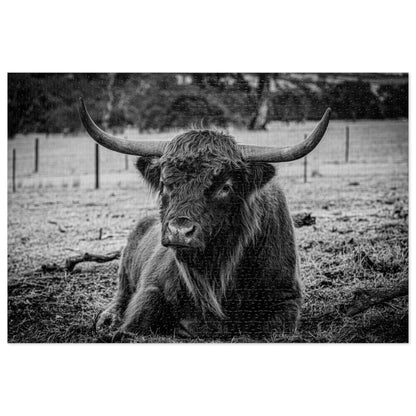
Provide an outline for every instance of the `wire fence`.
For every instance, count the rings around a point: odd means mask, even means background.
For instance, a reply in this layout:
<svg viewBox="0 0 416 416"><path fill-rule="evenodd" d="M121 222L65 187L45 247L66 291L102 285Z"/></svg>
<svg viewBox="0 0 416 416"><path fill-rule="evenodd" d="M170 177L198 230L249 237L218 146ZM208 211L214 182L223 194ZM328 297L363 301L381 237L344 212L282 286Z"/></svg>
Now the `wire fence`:
<svg viewBox="0 0 416 416"><path fill-rule="evenodd" d="M75 136L32 134L18 137L8 142L8 179L9 191L16 192L26 188L52 188L56 187L71 188L89 188L126 186L138 177L134 165L135 157L116 153L100 147L86 135ZM313 178L344 175L351 169L360 165L364 173L371 174L371 165L375 164L408 163L408 120L385 121L332 121L323 140L313 152L303 159L283 164L279 168L279 175L307 183ZM243 130L229 129L228 132L234 136L239 143L272 146L286 146L298 143L314 128L316 122L292 123L275 122L270 124L267 131L256 132ZM169 140L179 132L140 134L135 130L128 130L122 135L131 139L150 140Z"/></svg>

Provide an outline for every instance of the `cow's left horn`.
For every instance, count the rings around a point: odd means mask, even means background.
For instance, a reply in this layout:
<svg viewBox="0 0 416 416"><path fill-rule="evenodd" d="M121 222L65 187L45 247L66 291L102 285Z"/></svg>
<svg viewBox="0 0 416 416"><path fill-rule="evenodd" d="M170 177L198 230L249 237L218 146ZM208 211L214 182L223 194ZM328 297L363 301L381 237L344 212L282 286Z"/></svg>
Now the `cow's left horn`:
<svg viewBox="0 0 416 416"><path fill-rule="evenodd" d="M297 145L279 148L248 145L239 145L246 160L251 161L258 161L274 163L281 162L289 162L303 157L312 151L317 145L325 134L330 118L331 109L328 108L320 121L311 134L303 141Z"/></svg>
<svg viewBox="0 0 416 416"><path fill-rule="evenodd" d="M111 150L122 153L140 156L155 157L159 157L163 154L164 148L167 143L166 141L135 141L116 137L105 132L98 127L92 119L89 114L82 98L80 98L80 104L79 109L81 120L89 135L99 144Z"/></svg>

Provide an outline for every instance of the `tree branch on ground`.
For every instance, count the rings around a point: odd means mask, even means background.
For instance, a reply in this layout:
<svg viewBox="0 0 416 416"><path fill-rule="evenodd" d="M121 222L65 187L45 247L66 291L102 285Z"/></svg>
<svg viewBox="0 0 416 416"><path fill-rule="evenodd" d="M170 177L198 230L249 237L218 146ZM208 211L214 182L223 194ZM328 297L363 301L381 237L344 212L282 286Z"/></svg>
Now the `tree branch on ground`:
<svg viewBox="0 0 416 416"><path fill-rule="evenodd" d="M408 295L408 284L407 280L402 280L396 287L392 288L357 289L354 294L353 302L348 307L346 314L347 316L351 317L365 311L371 307L394 299L400 297Z"/></svg>
<svg viewBox="0 0 416 416"><path fill-rule="evenodd" d="M95 254L87 252L83 254L69 257L65 259L64 266L56 263L47 263L40 266L39 268L23 273L23 276L30 276L35 274L39 274L59 272L73 272L75 266L79 263L86 262L90 262L103 263L112 261L120 258L122 249L104 254Z"/></svg>
<svg viewBox="0 0 416 416"><path fill-rule="evenodd" d="M67 271L72 272L74 268L78 263L85 262L92 262L103 263L118 259L119 259L121 254L121 250L117 250L106 254L99 254L85 253L81 255L77 256L68 257L65 261L65 267Z"/></svg>
<svg viewBox="0 0 416 416"><path fill-rule="evenodd" d="M316 223L316 217L311 215L311 213L303 212L305 213L299 213L292 216L295 228L299 228L305 226L309 226L317 224Z"/></svg>

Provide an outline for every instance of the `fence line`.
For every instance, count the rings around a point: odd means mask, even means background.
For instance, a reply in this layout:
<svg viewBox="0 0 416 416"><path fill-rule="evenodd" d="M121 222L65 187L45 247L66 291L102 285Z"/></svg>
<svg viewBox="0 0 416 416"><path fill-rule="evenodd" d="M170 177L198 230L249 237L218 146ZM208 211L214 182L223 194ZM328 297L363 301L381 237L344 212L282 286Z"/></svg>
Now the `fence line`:
<svg viewBox="0 0 416 416"><path fill-rule="evenodd" d="M345 158L345 162L348 163L349 161L349 154L350 136L350 132L348 124L346 127L346 137Z"/></svg>
<svg viewBox="0 0 416 416"><path fill-rule="evenodd" d="M95 147L95 189L99 189L99 184L100 180L99 179L99 146L96 142Z"/></svg>
<svg viewBox="0 0 416 416"><path fill-rule="evenodd" d="M45 137L37 135L30 135L9 141L9 186L15 191L25 187L33 188L52 187L78 187L96 189L114 184L122 185L137 178L130 166L128 155L122 155L103 148L98 151L98 145L86 136L61 138L54 136ZM308 183L313 178L328 175L338 175L346 172L341 165L355 163L386 163L387 160L406 163L407 159L407 123L356 122L353 126L345 123L330 126L321 144L309 155L302 160L280 165L280 171L283 177L296 178L301 182ZM278 143L283 146L298 143L300 138L306 136L305 132L310 130L309 126L296 129L292 124L286 131L272 130L261 132L236 131L233 135L241 143L271 145ZM161 135L142 135L144 140L163 139ZM172 137L168 133L165 138Z"/></svg>
<svg viewBox="0 0 416 416"><path fill-rule="evenodd" d="M16 149L13 148L12 155L13 153L12 160L12 188L14 194L16 191Z"/></svg>
<svg viewBox="0 0 416 416"><path fill-rule="evenodd" d="M304 159L304 183L307 183L307 156L305 156ZM305 134L304 137L305 140L307 138L307 134Z"/></svg>
<svg viewBox="0 0 416 416"><path fill-rule="evenodd" d="M38 173L39 163L39 138L36 138L35 141L35 162L34 173Z"/></svg>

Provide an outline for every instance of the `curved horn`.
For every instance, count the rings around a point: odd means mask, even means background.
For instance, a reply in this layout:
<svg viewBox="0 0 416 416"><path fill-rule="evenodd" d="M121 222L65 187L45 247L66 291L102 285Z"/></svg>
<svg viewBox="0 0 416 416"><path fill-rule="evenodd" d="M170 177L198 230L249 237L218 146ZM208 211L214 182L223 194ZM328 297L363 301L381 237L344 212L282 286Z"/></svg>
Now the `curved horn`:
<svg viewBox="0 0 416 416"><path fill-rule="evenodd" d="M239 145L246 160L251 161L258 161L274 163L281 162L289 162L303 157L312 151L318 144L324 135L326 131L329 122L331 110L332 109L328 108L320 121L311 134L302 142L292 146L278 148L249 145Z"/></svg>
<svg viewBox="0 0 416 416"><path fill-rule="evenodd" d="M164 148L167 143L166 141L135 141L116 137L105 132L98 127L92 119L87 110L83 99L80 97L80 102L79 111L81 120L89 135L99 144L111 150L122 153L140 156L155 157L159 157L163 154Z"/></svg>

